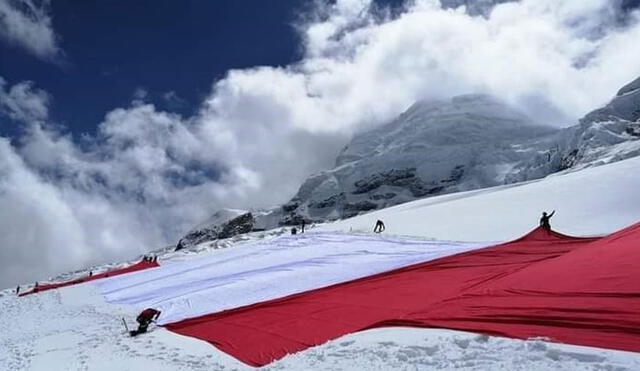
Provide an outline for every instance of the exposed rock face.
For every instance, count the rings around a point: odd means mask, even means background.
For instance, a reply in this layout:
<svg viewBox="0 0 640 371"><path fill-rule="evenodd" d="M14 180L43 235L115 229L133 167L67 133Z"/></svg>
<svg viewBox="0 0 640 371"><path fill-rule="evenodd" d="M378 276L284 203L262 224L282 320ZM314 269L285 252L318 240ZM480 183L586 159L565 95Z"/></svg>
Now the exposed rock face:
<svg viewBox="0 0 640 371"><path fill-rule="evenodd" d="M253 216L251 213L247 213L235 218L228 222L222 225L222 229L218 235L219 239L229 238L241 234L251 232L253 229L255 221Z"/></svg>
<svg viewBox="0 0 640 371"><path fill-rule="evenodd" d="M251 232L253 230L255 222L253 215L250 213L245 213L219 225L215 224L193 230L183 237L178 243L176 247L176 251L185 248L191 247L204 242L233 237L237 235Z"/></svg>

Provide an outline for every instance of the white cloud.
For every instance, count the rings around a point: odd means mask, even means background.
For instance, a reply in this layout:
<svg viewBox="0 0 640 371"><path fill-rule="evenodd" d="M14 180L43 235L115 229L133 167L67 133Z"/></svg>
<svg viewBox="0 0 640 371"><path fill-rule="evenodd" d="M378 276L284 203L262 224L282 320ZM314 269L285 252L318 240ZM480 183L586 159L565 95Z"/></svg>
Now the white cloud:
<svg viewBox="0 0 640 371"><path fill-rule="evenodd" d="M22 82L13 86L6 91L5 87L8 83L0 76L0 113L10 117L14 120L23 122L38 121L46 119L48 115L48 106L50 101L50 97L45 91L35 88L33 82Z"/></svg>
<svg viewBox="0 0 640 371"><path fill-rule="evenodd" d="M268 206L288 200L307 175L331 166L337 153L354 131L372 127L393 118L416 100L476 92L490 92L531 112L541 121L565 125L607 101L618 88L640 75L640 56L634 49L640 30L637 14L627 16L622 24L614 2L602 0L528 0L500 5L485 17L471 17L462 9L442 9L437 1L417 0L396 16L371 11L366 0L344 0L318 8L299 29L304 39L304 54L299 63L281 68L263 67L230 71L225 78L215 83L197 114L189 118L163 111L140 100L108 113L96 136L76 139L56 130L47 120L48 95L27 82L10 87L0 80L0 105L3 114L25 123L25 135L13 143L0 140L0 205L13 213L4 213L0 238L2 260L35 268L0 274L0 285L99 261L118 259L172 242L187 229L220 207Z"/></svg>
<svg viewBox="0 0 640 371"><path fill-rule="evenodd" d="M373 109L376 117L389 117L419 98L442 97L474 91L490 92L516 103L526 104L532 97L545 99L550 112L557 111L564 115L553 119L573 120L594 107L605 102L619 86L640 73L639 54L633 52L632 39L638 36L637 16L631 27L616 29L613 2L606 0L573 1L525 0L521 2L498 5L488 18L469 16L460 9L442 10L437 1L417 1L398 17L390 20L375 21L364 12L332 6L328 19L307 28L306 37L309 57L303 60L302 68L309 88L324 101L332 99L343 104L342 111L356 116Z"/></svg>
<svg viewBox="0 0 640 371"><path fill-rule="evenodd" d="M2 0L0 3L0 37L4 39L8 42L22 47L38 57L45 59L54 59L60 56L61 50L58 44L58 38L53 29L52 24L52 18L50 12L50 0Z"/></svg>

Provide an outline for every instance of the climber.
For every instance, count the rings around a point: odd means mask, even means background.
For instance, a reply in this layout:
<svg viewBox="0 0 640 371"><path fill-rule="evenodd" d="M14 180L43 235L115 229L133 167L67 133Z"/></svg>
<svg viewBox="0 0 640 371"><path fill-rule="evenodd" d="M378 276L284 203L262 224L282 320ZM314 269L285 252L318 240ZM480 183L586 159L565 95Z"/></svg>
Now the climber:
<svg viewBox="0 0 640 371"><path fill-rule="evenodd" d="M155 309L147 308L140 313L136 319L139 324L138 329L130 331L130 336L135 336L139 334L147 332L148 327L150 323L155 321L160 316L161 312Z"/></svg>
<svg viewBox="0 0 640 371"><path fill-rule="evenodd" d="M301 233L304 233L305 231L306 222L305 219L302 219L301 229Z"/></svg>
<svg viewBox="0 0 640 371"><path fill-rule="evenodd" d="M377 220L373 231L376 233L380 233L384 231L385 230L385 226L383 222L381 220Z"/></svg>
<svg viewBox="0 0 640 371"><path fill-rule="evenodd" d="M545 213L547 212L543 212L542 216L540 219L540 226L545 229L550 230L551 230L550 221L551 217L555 214L555 210L550 214Z"/></svg>

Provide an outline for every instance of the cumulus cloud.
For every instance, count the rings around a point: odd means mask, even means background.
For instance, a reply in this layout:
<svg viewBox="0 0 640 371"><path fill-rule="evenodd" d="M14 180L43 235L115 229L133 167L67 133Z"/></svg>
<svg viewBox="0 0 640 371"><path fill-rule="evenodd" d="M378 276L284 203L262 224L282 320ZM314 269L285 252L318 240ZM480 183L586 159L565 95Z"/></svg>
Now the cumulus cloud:
<svg viewBox="0 0 640 371"><path fill-rule="evenodd" d="M633 50L640 35L638 12L621 12L621 1L595 0L523 0L519 2L484 1L494 6L468 12L460 0L415 0L394 11L385 11L365 0L342 0L318 5L303 16L297 27L303 38L302 56L299 62L283 67L260 67L229 71L226 77L215 83L197 113L188 117L160 110L145 99L134 98L131 105L107 113L95 136L73 137L47 120L48 95L29 83L8 84L0 80L0 114L23 123L24 135L15 141L0 140L0 205L4 209L0 238L2 260L23 268L0 274L0 286L88 264L125 258L174 241L187 229L222 207L266 207L288 200L307 175L332 166L337 152L353 133L389 121L418 99L442 98L473 92L491 93L524 109L539 121L557 125L569 125L586 112L605 103L618 88L640 75L640 55Z"/></svg>
<svg viewBox="0 0 640 371"><path fill-rule="evenodd" d="M391 19L377 20L361 8L369 6L367 2L351 0L330 6L326 19L308 26L305 31L307 57L302 64L310 89L322 89L316 94L333 94L351 106L349 112L375 111L375 118L397 114L397 107L407 105L418 98L438 98L475 91L493 93L521 106L531 113L539 114L541 104L547 107L545 120L570 122L608 99L616 88L640 72L639 56L630 45L638 35L637 14L633 15L631 24L623 27L617 22L618 6L610 0L570 1L526 0L497 5L486 17L468 15L463 7L443 10L438 1L416 1L408 5L406 11ZM529 109L530 102L535 102L535 110Z"/></svg>
<svg viewBox="0 0 640 371"><path fill-rule="evenodd" d="M0 37L9 43L17 45L25 49L36 56L45 59L54 59L60 55L61 50L58 44L58 38L55 33L52 26L52 18L50 12L50 0L2 0L0 3Z"/></svg>

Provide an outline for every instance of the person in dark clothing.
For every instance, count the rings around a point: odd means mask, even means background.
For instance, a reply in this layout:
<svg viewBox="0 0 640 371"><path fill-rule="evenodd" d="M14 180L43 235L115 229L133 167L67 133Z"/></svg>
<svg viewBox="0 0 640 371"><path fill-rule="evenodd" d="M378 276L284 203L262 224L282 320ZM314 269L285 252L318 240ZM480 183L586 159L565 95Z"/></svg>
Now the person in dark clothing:
<svg viewBox="0 0 640 371"><path fill-rule="evenodd" d="M297 233L297 230L294 226L291 230L291 234L294 235L298 234Z"/></svg>
<svg viewBox="0 0 640 371"><path fill-rule="evenodd" d="M18 285L16 289L16 294L18 295L20 291L20 286Z"/></svg>
<svg viewBox="0 0 640 371"><path fill-rule="evenodd" d="M157 263L157 261L158 257L156 256L153 257L153 262L156 263Z"/></svg>
<svg viewBox="0 0 640 371"><path fill-rule="evenodd" d="M551 217L555 214L555 210L550 214L545 213L547 212L543 212L542 216L540 220L540 226L545 229L550 230L551 230L550 221Z"/></svg>
<svg viewBox="0 0 640 371"><path fill-rule="evenodd" d="M89 277L92 277L93 273L91 270L89 273Z"/></svg>
<svg viewBox="0 0 640 371"><path fill-rule="evenodd" d="M385 230L385 226L383 222L381 220L377 220L373 231L376 233L380 233L384 231Z"/></svg>
<svg viewBox="0 0 640 371"><path fill-rule="evenodd" d="M301 226L301 233L304 233L305 231L306 222L303 218Z"/></svg>
<svg viewBox="0 0 640 371"><path fill-rule="evenodd" d="M139 334L147 332L148 326L158 318L161 313L160 311L151 308L147 308L140 313L136 319L139 324L138 330L129 331L131 336L135 336Z"/></svg>

